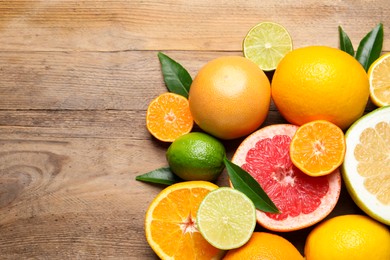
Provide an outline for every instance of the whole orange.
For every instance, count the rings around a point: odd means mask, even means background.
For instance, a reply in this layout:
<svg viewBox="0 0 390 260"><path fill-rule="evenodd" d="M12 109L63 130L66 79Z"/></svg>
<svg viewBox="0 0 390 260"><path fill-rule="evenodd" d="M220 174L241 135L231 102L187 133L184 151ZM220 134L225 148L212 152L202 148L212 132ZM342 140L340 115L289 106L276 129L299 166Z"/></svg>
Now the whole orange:
<svg viewBox="0 0 390 260"><path fill-rule="evenodd" d="M257 259L272 260L283 260L287 259L292 260L303 260L304 258L293 244L286 239L278 235L270 233L264 232L254 232L250 240L243 246L239 248L228 251L227 255L222 259L227 260L240 260L244 259L253 260Z"/></svg>
<svg viewBox="0 0 390 260"><path fill-rule="evenodd" d="M264 121L268 113L270 102L270 84L268 79L264 72L254 63L248 59L240 56L224 56L212 60L202 67L194 79L190 88L189 97L190 110L195 121L201 129L210 134L222 139L232 139L247 135L257 129Z"/></svg>
<svg viewBox="0 0 390 260"><path fill-rule="evenodd" d="M337 125L343 129L347 128L362 115L366 106L369 96L369 85L367 73L358 61L350 55L338 49L324 46L310 46L293 50L282 59L275 71L272 82L272 97L277 108L284 118L292 124L301 125L310 121L322 119L329 121Z"/></svg>

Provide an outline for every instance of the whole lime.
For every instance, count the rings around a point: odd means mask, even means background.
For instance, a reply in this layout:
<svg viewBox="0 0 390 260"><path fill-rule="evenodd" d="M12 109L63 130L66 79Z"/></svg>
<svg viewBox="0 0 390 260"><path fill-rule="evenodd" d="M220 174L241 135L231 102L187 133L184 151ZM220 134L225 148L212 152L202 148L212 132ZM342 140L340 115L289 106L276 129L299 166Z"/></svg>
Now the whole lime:
<svg viewBox="0 0 390 260"><path fill-rule="evenodd" d="M211 181L217 179L223 170L224 168L224 164L223 160L226 154L223 144L215 138L207 134L199 132L191 132L176 139L169 147L166 154L167 161L172 172L184 180L198 180Z"/></svg>

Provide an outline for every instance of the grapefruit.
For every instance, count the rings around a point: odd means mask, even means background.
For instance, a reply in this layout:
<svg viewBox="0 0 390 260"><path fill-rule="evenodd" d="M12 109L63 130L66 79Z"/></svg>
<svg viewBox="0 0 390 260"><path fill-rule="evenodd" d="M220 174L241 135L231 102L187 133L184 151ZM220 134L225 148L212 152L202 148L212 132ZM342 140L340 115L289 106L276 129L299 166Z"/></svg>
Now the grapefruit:
<svg viewBox="0 0 390 260"><path fill-rule="evenodd" d="M257 222L262 226L270 230L283 232L297 230L313 225L326 217L334 208L339 198L341 187L341 177L338 169L328 175L316 177L309 176L297 168L292 162L289 155L290 143L299 126L288 124L277 124L262 128L253 133L244 140L239 146L232 159L232 162L240 166L250 174L257 180L263 189L278 208L281 213L267 213L257 210Z"/></svg>
<svg viewBox="0 0 390 260"><path fill-rule="evenodd" d="M206 132L219 138L224 139L232 139L247 135L258 129L260 125L264 122L268 113L271 97L270 83L264 72L253 62L246 58L238 56L224 56L215 59L209 62L199 71L191 85L189 96L189 105L191 113L197 125Z"/></svg>

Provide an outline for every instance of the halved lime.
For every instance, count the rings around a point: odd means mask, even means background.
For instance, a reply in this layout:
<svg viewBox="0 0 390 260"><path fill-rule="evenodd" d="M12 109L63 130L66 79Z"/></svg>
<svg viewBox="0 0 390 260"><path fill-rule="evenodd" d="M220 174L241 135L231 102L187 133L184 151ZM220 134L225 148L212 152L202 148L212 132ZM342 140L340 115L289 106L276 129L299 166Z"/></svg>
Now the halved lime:
<svg viewBox="0 0 390 260"><path fill-rule="evenodd" d="M242 246L250 239L256 225L256 212L254 204L246 195L239 191L232 188L222 187L208 193L201 203L197 212L197 227L204 238L212 245L217 248L224 250L228 250Z"/></svg>
<svg viewBox="0 0 390 260"><path fill-rule="evenodd" d="M275 70L280 61L286 54L292 50L292 40L287 30L282 26L276 23L272 22L262 22L250 29L245 38L243 42L243 50L244 56L252 61L258 65L262 70L267 71Z"/></svg>
<svg viewBox="0 0 390 260"><path fill-rule="evenodd" d="M342 168L343 177L348 191L355 202L360 208L373 218L385 224L390 225L390 106L386 106L375 110L362 117L351 126L346 133L346 153Z"/></svg>

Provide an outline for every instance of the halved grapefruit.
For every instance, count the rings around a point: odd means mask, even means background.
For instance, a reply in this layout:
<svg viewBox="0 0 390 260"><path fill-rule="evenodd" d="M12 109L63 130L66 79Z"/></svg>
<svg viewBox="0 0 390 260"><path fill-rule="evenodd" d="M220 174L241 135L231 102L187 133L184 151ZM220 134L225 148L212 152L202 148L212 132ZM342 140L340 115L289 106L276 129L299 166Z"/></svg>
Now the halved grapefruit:
<svg viewBox="0 0 390 260"><path fill-rule="evenodd" d="M298 230L313 225L326 217L334 208L339 198L341 187L341 178L339 168L327 176L312 177L305 174L295 167L291 161L289 155L290 143L298 127L290 124L278 124L265 127L253 133L244 140L240 145L232 158L232 162L240 166L253 176L259 183L280 211L278 214L272 213L267 213L257 210L257 222L264 227L270 230L284 232Z"/></svg>

